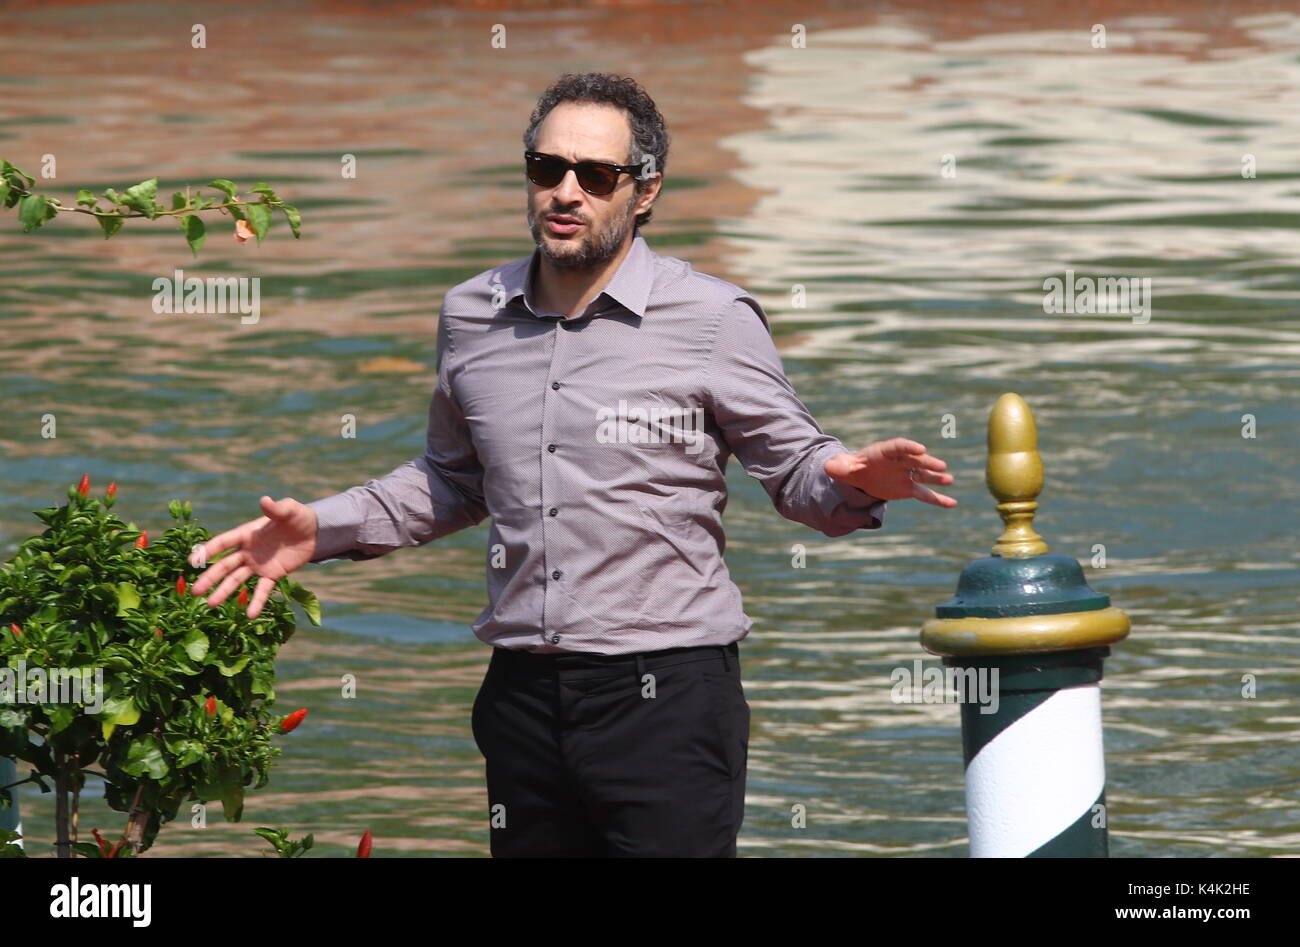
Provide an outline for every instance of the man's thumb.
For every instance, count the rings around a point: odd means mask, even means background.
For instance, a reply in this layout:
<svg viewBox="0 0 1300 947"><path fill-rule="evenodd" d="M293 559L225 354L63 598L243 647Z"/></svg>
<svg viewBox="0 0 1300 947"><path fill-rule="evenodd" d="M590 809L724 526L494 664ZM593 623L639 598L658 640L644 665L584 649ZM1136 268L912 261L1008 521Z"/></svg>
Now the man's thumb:
<svg viewBox="0 0 1300 947"><path fill-rule="evenodd" d="M285 518L290 512L290 505L288 500L274 501L268 496L263 495L260 500L260 505L262 510L265 515L274 520L280 520Z"/></svg>

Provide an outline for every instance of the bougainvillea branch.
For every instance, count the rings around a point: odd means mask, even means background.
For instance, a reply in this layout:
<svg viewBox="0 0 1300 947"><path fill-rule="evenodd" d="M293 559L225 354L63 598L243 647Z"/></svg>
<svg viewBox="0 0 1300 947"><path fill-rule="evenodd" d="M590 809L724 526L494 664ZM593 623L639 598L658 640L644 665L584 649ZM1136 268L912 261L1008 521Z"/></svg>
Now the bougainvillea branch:
<svg viewBox="0 0 1300 947"><path fill-rule="evenodd" d="M24 234L31 232L62 213L77 213L91 216L99 222L106 239L117 233L128 218L156 219L170 217L176 218L187 242L196 257L206 238L206 226L198 214L214 210L228 214L234 219L236 238L241 242L256 235L259 245L272 225L273 211L278 210L284 215L295 239L301 236L301 215L296 207L283 201L267 183L259 183L250 190L261 198L253 202L238 200L239 185L227 179L215 179L204 185L223 196L205 197L190 186L173 193L170 209L157 202L158 178L153 178L136 184L120 192L108 187L99 196L87 189L79 189L73 205L35 192L35 179L5 160L0 160L0 197L6 209L17 207ZM112 207L100 206L101 199Z"/></svg>

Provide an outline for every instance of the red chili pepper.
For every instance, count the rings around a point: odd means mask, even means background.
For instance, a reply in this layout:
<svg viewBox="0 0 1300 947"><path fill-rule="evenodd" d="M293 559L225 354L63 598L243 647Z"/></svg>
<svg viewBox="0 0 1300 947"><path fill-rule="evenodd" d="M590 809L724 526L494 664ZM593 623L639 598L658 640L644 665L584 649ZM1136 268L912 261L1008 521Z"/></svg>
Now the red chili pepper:
<svg viewBox="0 0 1300 947"><path fill-rule="evenodd" d="M147 531L142 531L135 544L135 548L146 548L148 540L148 535Z"/></svg>
<svg viewBox="0 0 1300 947"><path fill-rule="evenodd" d="M247 605L249 597L248 589L244 587L240 589L237 601L239 607L243 607Z"/></svg>
<svg viewBox="0 0 1300 947"><path fill-rule="evenodd" d="M109 499L114 499L117 489L115 481L111 482L106 491L106 497Z"/></svg>
<svg viewBox="0 0 1300 947"><path fill-rule="evenodd" d="M92 829L92 833L97 842L104 857L111 857L110 852L110 844L104 839L102 837L97 829Z"/></svg>
<svg viewBox="0 0 1300 947"><path fill-rule="evenodd" d="M356 857L361 858L369 858L371 853L372 837L371 831L367 830L364 834L359 844Z"/></svg>
<svg viewBox="0 0 1300 947"><path fill-rule="evenodd" d="M214 715L216 712L216 702L214 696L208 696L205 707L207 715Z"/></svg>
<svg viewBox="0 0 1300 947"><path fill-rule="evenodd" d="M112 858L117 857L119 851L125 843L125 837L116 843L112 848L107 857Z"/></svg>
<svg viewBox="0 0 1300 947"><path fill-rule="evenodd" d="M186 591L186 582L184 576L179 576L176 582L176 588L178 595L184 596Z"/></svg>
<svg viewBox="0 0 1300 947"><path fill-rule="evenodd" d="M88 474L83 474L77 489L81 496L87 496L90 488L90 479Z"/></svg>
<svg viewBox="0 0 1300 947"><path fill-rule="evenodd" d="M159 628L155 628L155 637L159 638L163 638L163 631Z"/></svg>
<svg viewBox="0 0 1300 947"><path fill-rule="evenodd" d="M21 630L19 625L15 623L11 623L10 627L15 637L21 637L22 635Z"/></svg>
<svg viewBox="0 0 1300 947"><path fill-rule="evenodd" d="M282 733L288 733L296 728L307 714L307 709L299 709L282 720L280 724L280 729Z"/></svg>

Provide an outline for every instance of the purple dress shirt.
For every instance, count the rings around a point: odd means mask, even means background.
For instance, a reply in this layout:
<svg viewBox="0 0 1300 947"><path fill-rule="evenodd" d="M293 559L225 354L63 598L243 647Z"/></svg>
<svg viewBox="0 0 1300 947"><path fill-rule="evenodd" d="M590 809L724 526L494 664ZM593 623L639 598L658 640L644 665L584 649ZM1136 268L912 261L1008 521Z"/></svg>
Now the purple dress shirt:
<svg viewBox="0 0 1300 947"><path fill-rule="evenodd" d="M486 556L488 604L471 626L475 636L492 646L541 652L632 653L695 645L723 645L745 637L752 625L724 561L725 468L731 453L763 485L780 515L832 537L882 526L887 504L824 473L825 460L849 448L821 430L787 380L761 305L740 288L651 250L638 229L628 253L601 294L571 319L536 309L532 284L538 252L473 277L445 293L437 331L437 383L430 403L426 452L379 478L311 503L319 519L314 563L374 558L493 519Z"/></svg>

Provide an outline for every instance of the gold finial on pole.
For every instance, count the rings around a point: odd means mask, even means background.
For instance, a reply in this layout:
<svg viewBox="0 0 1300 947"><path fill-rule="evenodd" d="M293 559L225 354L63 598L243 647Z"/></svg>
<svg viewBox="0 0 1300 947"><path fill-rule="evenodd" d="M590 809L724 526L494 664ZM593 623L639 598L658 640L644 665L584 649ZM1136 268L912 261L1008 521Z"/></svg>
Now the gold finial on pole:
<svg viewBox="0 0 1300 947"><path fill-rule="evenodd" d="M1035 501L1043 486L1043 466L1037 447L1036 424L1027 403L1017 394L1009 392L1000 396L991 413L988 428L988 459L986 469L986 484L998 502L997 509L1004 523L1004 532L992 548L992 555L1007 558L1021 558L1045 554L1048 550L1047 544L1033 528L1032 521L1039 504Z"/></svg>

